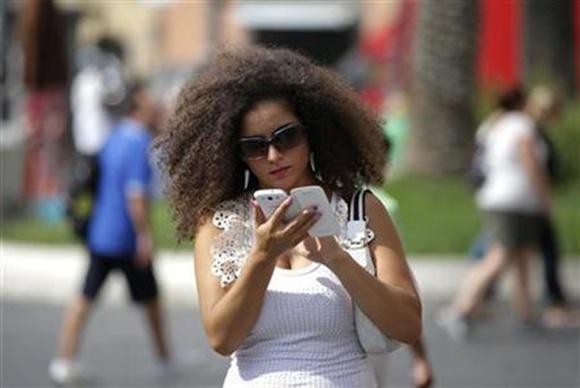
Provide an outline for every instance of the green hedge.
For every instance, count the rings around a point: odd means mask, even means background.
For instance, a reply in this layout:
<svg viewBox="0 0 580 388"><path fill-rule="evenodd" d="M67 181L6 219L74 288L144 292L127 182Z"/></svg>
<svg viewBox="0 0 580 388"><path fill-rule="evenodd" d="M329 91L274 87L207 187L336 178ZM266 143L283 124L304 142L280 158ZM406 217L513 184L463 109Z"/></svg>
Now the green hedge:
<svg viewBox="0 0 580 388"><path fill-rule="evenodd" d="M559 165L562 180L566 182L580 181L580 99L575 99L567 103L563 106L560 118L549 129L549 135L554 141L560 165Z"/></svg>
<svg viewBox="0 0 580 388"><path fill-rule="evenodd" d="M400 231L407 250L410 254L444 254L465 255L474 239L480 231L480 217L473 200L473 195L461 178L407 177L386 184L387 192L398 201L398 212L396 216ZM580 183L564 185L556 191L556 219L564 255L578 257L580 253ZM65 224L47 225L29 219L22 219L3 223L1 230L1 237L6 240L19 241L34 243L71 243L75 241ZM173 227L166 203L160 202L154 205L153 219L157 242L160 247L172 249L191 249L191 242L185 242L178 245L173 237Z"/></svg>
<svg viewBox="0 0 580 388"><path fill-rule="evenodd" d="M426 177L407 177L387 183L386 189L399 203L397 218L402 238L409 253L443 253L466 254L474 240L481 230L480 214L475 206L473 194L462 179L455 177L440 178ZM555 193L555 217L563 252L567 256L578 256L580 252L580 182L568 184L558 188Z"/></svg>

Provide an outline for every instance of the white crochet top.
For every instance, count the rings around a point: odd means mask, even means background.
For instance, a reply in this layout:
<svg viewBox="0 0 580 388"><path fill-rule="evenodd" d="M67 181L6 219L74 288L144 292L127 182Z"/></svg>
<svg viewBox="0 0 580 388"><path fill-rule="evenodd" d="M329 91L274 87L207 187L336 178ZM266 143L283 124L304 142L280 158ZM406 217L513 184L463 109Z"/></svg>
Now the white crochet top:
<svg viewBox="0 0 580 388"><path fill-rule="evenodd" d="M300 387L327 388L376 387L375 377L356 336L352 300L338 278L326 266L312 262L308 267L292 270L276 267L266 291L264 302L259 318L248 336L232 357L231 363L223 387ZM222 204L216 212L213 219L215 225L224 231L216 240L212 251L213 257L212 273L220 278L222 286L232 283L239 275L252 244L252 212L248 197L235 201L229 201ZM346 202L334 194L331 203L342 230L340 243L348 244L345 238L348 209ZM367 235L372 239L372 232Z"/></svg>

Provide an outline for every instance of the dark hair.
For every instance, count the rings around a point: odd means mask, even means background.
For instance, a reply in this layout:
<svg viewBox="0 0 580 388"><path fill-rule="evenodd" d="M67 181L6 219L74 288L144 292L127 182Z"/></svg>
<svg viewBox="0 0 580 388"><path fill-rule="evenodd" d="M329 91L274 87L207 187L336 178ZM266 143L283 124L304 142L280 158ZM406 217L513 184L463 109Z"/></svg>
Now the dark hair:
<svg viewBox="0 0 580 388"><path fill-rule="evenodd" d="M526 97L525 93L521 87L517 86L507 90L501 93L498 99L498 107L506 111L510 111L519 110L523 108L526 101Z"/></svg>
<svg viewBox="0 0 580 388"><path fill-rule="evenodd" d="M97 40L96 45L100 50L108 54L112 54L120 60L123 61L125 56L125 50L123 45L120 40L114 37L110 36L102 36Z"/></svg>
<svg viewBox="0 0 580 388"><path fill-rule="evenodd" d="M243 194L243 172L246 166L237 153L237 141L243 116L259 101L277 98L287 101L307 130L310 148L314 155L317 172L326 186L347 198L361 185L369 183L382 183L385 160L385 152L379 120L362 102L350 87L336 73L314 64L308 59L290 50L251 46L232 50L223 50L205 70L182 89L175 110L155 145L160 156L160 166L168 179L168 193L180 238L189 238L199 225L210 216L221 201L237 198ZM254 180L249 189L254 190L257 184Z"/></svg>

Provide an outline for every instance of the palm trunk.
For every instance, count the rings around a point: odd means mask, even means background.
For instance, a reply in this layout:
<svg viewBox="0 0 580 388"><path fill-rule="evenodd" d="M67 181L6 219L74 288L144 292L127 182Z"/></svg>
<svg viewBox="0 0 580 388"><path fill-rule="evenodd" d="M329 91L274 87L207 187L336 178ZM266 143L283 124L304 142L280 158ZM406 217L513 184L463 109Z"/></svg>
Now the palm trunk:
<svg viewBox="0 0 580 388"><path fill-rule="evenodd" d="M414 84L412 94L412 129L408 161L410 171L422 173L456 173L464 170L470 158L473 133L475 129L473 114L473 98L475 89L474 74L474 65L476 50L476 39L478 12L478 2L474 0L456 1L426 1L421 3L418 32L416 38L414 52L415 59L413 73Z"/></svg>
<svg viewBox="0 0 580 388"><path fill-rule="evenodd" d="M539 82L546 82L556 86L558 90L571 94L574 89L574 52L573 19L574 4L572 0L547 1L543 0L526 0L525 5L525 76L527 85Z"/></svg>

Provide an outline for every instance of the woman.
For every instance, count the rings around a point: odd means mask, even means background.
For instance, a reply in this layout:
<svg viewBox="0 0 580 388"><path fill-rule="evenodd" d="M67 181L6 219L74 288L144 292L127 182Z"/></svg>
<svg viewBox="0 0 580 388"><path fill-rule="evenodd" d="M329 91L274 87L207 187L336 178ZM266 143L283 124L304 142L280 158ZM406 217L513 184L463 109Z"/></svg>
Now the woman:
<svg viewBox="0 0 580 388"><path fill-rule="evenodd" d="M195 267L201 313L209 343L220 354L233 356L224 384L227 387L261 386L372 387L376 382L357 339L353 319L353 300L381 330L395 340L411 344L421 334L421 304L397 234L387 212L375 197L368 195L365 201L369 228L375 233L368 245L377 267L377 277L370 275L350 257L335 238L310 238L307 232L319 216L315 209L307 209L286 224L282 220L291 200L284 202L268 220L250 199L254 190L265 188L280 188L288 191L298 186L319 185L325 189L337 217L344 229L348 211L347 203L354 192L367 183L380 182L385 161L379 122L335 74L288 50L248 47L235 51L224 52L181 92L175 111L157 145L169 180L169 192L180 237L190 238L192 231L195 239Z"/></svg>
<svg viewBox="0 0 580 388"><path fill-rule="evenodd" d="M499 103L499 109L478 134L478 140L482 142L485 150L483 162L486 177L476 196L477 203L484 215L485 236L488 248L482 260L475 265L465 278L450 311L442 317L443 323L451 336L457 339L463 339L468 333L469 321L484 298L489 288L510 263L516 267L516 285L514 289L514 303L522 325L526 328L532 321L532 311L528 281L529 275L528 263L530 255L539 241L542 217L551 212L550 188L545 168L545 147L538 137L534 123L530 117L522 111L525 104L525 94L517 87L501 96Z"/></svg>

